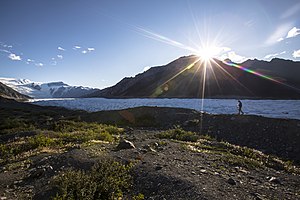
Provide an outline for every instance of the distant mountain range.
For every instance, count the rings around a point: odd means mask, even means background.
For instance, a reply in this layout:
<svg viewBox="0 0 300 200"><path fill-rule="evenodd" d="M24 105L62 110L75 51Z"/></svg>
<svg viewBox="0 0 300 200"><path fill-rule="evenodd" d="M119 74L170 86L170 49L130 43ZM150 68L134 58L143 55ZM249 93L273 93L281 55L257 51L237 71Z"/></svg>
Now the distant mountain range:
<svg viewBox="0 0 300 200"><path fill-rule="evenodd" d="M169 98L201 98L204 90L204 98L262 98L285 99L300 99L300 83L300 62L297 62L275 58L269 62L257 60L248 60L243 63L239 64L234 63L229 60L223 61L215 59L205 66L205 61L201 60L196 56L188 56L182 57L164 66L153 67L146 71L133 77L126 77L113 86L84 96L87 97L124 98L146 98L150 97ZM256 72L262 74L261 77L254 73ZM255 71L253 74L248 72L252 70Z"/></svg>
<svg viewBox="0 0 300 200"><path fill-rule="evenodd" d="M0 82L11 88L21 94L26 95L33 98L76 98L93 93L99 90L100 89L95 89L86 87L78 86L71 86L66 84L62 82L56 82L44 83L34 82L27 79L2 78L0 78Z"/></svg>
<svg viewBox="0 0 300 200"><path fill-rule="evenodd" d="M92 97L115 98L202 98L203 94L205 98L261 98L284 99L300 99L300 62L275 58L269 62L255 59L238 64L228 60L222 61L214 59L209 62L201 60L196 56L192 55L178 58L166 65L153 67L148 70L133 77L126 77L114 86L103 89L103 90L79 86L71 86L61 82L40 83L31 81L27 79L1 78L0 79L2 89L5 85L18 92L15 93L6 88L1 91L10 91L9 95L16 96L23 94L33 98L69 98Z"/></svg>

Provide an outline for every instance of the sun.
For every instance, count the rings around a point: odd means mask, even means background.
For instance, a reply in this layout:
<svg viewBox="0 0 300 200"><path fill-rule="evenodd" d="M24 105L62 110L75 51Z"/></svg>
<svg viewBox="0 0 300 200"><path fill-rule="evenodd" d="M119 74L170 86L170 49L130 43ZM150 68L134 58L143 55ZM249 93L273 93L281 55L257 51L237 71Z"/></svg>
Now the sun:
<svg viewBox="0 0 300 200"><path fill-rule="evenodd" d="M199 48L198 52L197 50L197 55L202 59L205 61L209 61L211 60L219 54L219 48L214 46L207 46Z"/></svg>

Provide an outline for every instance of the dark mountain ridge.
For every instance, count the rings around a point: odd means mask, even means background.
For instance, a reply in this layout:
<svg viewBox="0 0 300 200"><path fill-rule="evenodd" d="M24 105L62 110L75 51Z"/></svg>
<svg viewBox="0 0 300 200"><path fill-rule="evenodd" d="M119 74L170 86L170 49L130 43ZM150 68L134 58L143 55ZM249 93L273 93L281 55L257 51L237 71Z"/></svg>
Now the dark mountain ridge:
<svg viewBox="0 0 300 200"><path fill-rule="evenodd" d="M240 64L233 63L228 60L225 62L215 59L211 60L210 62L199 59L196 55L187 56L181 57L168 64L163 66L153 67L148 70L133 77L126 77L114 86L97 91L85 97L125 98L202 98L204 90L204 98L261 98L284 99L300 99L300 83L300 62L297 62L275 58L269 62L257 60L248 60ZM278 81L276 82L263 78L234 66L242 66L260 73Z"/></svg>
<svg viewBox="0 0 300 200"><path fill-rule="evenodd" d="M13 99L24 100L28 99L31 97L22 94L9 87L4 84L0 82L0 96L7 98Z"/></svg>

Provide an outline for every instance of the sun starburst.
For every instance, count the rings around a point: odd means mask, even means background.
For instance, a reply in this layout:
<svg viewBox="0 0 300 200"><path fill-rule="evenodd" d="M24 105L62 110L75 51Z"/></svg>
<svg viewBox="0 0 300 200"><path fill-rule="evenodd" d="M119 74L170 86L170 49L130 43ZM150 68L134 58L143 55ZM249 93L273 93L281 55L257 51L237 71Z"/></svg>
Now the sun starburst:
<svg viewBox="0 0 300 200"><path fill-rule="evenodd" d="M197 55L202 59L205 61L209 61L213 59L215 57L220 53L220 48L213 46L205 46L201 48L197 51Z"/></svg>

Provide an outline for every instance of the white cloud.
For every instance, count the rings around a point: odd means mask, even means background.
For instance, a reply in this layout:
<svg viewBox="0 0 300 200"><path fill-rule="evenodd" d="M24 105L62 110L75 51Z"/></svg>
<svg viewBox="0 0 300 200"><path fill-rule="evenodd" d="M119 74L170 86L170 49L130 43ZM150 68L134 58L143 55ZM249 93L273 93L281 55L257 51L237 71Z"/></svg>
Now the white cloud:
<svg viewBox="0 0 300 200"><path fill-rule="evenodd" d="M35 60L33 60L29 58L28 58L26 62L28 64L35 62L33 61Z"/></svg>
<svg viewBox="0 0 300 200"><path fill-rule="evenodd" d="M77 50L81 48L80 46L76 45L72 48L75 50Z"/></svg>
<svg viewBox="0 0 300 200"><path fill-rule="evenodd" d="M296 58L300 57L300 49L295 51L294 51L292 55L293 55L294 58Z"/></svg>
<svg viewBox="0 0 300 200"><path fill-rule="evenodd" d="M265 44L270 45L280 41L282 41L286 34L291 28L292 27L290 23L285 23L287 24L283 24L277 27L276 29L273 33L273 34L268 37L265 43Z"/></svg>
<svg viewBox="0 0 300 200"><path fill-rule="evenodd" d="M144 72L150 69L151 67L148 66L144 68L142 72Z"/></svg>
<svg viewBox="0 0 300 200"><path fill-rule="evenodd" d="M36 63L35 65L39 67L41 67L45 65L42 63Z"/></svg>
<svg viewBox="0 0 300 200"><path fill-rule="evenodd" d="M299 29L295 27L294 27L289 31L288 32L286 38L289 38L294 37L300 34L300 29Z"/></svg>
<svg viewBox="0 0 300 200"><path fill-rule="evenodd" d="M9 53L10 55L11 52L7 50L3 49L0 49L0 51L7 53Z"/></svg>
<svg viewBox="0 0 300 200"><path fill-rule="evenodd" d="M59 55L56 56L60 59L63 59L63 56L59 54Z"/></svg>
<svg viewBox="0 0 300 200"><path fill-rule="evenodd" d="M283 41L285 39L281 37L281 38L278 39L277 42Z"/></svg>
<svg viewBox="0 0 300 200"><path fill-rule="evenodd" d="M67 51L65 49L59 46L58 49L58 50L65 51Z"/></svg>
<svg viewBox="0 0 300 200"><path fill-rule="evenodd" d="M89 51L90 52L95 50L96 49L91 47L86 49Z"/></svg>
<svg viewBox="0 0 300 200"><path fill-rule="evenodd" d="M269 54L264 57L266 59L268 59L272 57L277 57L275 56L281 55L286 53L286 51L283 51L279 53Z"/></svg>
<svg viewBox="0 0 300 200"><path fill-rule="evenodd" d="M7 48L12 48L12 45L1 44L2 47Z"/></svg>
<svg viewBox="0 0 300 200"><path fill-rule="evenodd" d="M22 60L21 57L13 53L10 53L8 57L9 58L12 60L18 61Z"/></svg>
<svg viewBox="0 0 300 200"><path fill-rule="evenodd" d="M224 60L228 58L229 59L234 62L239 63L243 62L248 59L247 57L236 54L234 51L229 51L231 52L228 52L220 56L219 59Z"/></svg>
<svg viewBox="0 0 300 200"><path fill-rule="evenodd" d="M83 50L82 53L85 54L88 52L85 50Z"/></svg>
<svg viewBox="0 0 300 200"><path fill-rule="evenodd" d="M227 52L225 51L230 51L232 49L228 47L221 47L223 52L224 51Z"/></svg>

